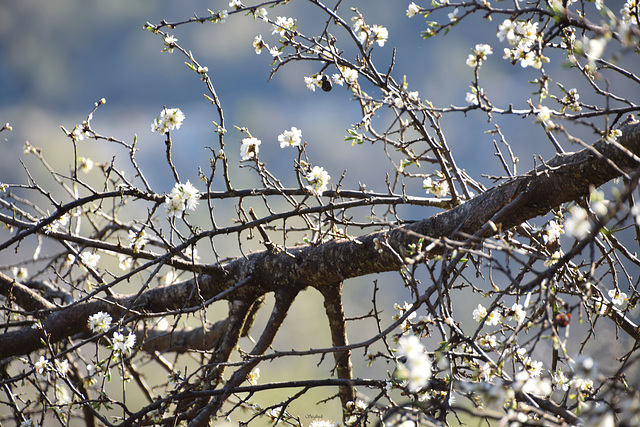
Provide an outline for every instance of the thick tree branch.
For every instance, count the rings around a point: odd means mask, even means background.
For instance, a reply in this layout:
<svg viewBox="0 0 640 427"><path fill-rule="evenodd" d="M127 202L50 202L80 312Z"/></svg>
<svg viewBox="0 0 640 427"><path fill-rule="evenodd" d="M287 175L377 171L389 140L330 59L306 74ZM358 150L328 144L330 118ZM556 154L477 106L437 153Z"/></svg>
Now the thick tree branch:
<svg viewBox="0 0 640 427"><path fill-rule="evenodd" d="M620 175L620 170L637 169L638 163L629 153L640 156L640 126L637 122L624 127L618 142L625 150L603 140L576 153L559 155L529 173L507 181L452 209L406 226L370 234L350 240L335 240L316 246L303 246L290 249L285 253L258 252L230 262L222 267L213 267L205 274L181 283L149 290L138 297L114 297L109 300L93 301L66 307L47 315L43 321L43 327L52 343L86 330L87 317L100 310L109 312L116 318L123 313L125 307L142 312L158 312L200 306L202 298L206 301L246 279L244 284L225 296L225 300L238 298L254 301L257 296L286 287L299 291L310 284L317 288L339 282L348 278L401 269L404 257L409 255L409 245L416 242L419 235L434 239L475 234L485 238L496 232L487 224L492 220L500 229L505 230L548 212L562 204L588 195L591 186L597 187ZM42 347L42 332L29 327L0 334L0 358L28 353ZM440 251L436 246L432 255Z"/></svg>
<svg viewBox="0 0 640 427"><path fill-rule="evenodd" d="M328 320L332 339L332 345L335 347L344 347L349 344L347 335L346 324L346 319L342 303L342 289L343 283L339 282L331 286L321 287L320 289L324 298L324 305ZM353 366L351 360L351 351L349 349L334 353L337 377L341 379L353 379ZM355 402L356 398L355 389L349 385L339 387L339 394L343 408L346 408L348 402Z"/></svg>

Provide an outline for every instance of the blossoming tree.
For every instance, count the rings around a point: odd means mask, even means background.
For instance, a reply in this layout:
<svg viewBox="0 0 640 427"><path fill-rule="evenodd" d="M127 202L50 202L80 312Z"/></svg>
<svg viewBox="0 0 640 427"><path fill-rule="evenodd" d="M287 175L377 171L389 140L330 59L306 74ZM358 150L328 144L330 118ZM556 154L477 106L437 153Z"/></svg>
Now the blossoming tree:
<svg viewBox="0 0 640 427"><path fill-rule="evenodd" d="M26 183L1 183L2 252L19 258L0 273L3 322L0 347L2 421L20 425L132 425L339 425L447 425L476 418L490 425L636 425L640 423L638 293L640 262L632 246L639 233L640 208L633 203L640 174L640 126L631 115L639 110L638 3L578 0L417 2L405 5L407 19L425 19L422 43L434 43L469 22L493 29L495 43L470 45L467 60L445 66L465 68L471 88L459 105L438 106L413 89L392 62L381 70L378 49L394 42L384 23L369 22L366 1L358 9L307 0L323 28L312 34L287 13L289 0L254 2L232 0L227 10L213 11L178 22L147 23L146 28L200 78L214 115L217 147L210 149L209 169L197 171L201 182L182 181L172 158L173 140L189 122L179 107L163 108L151 126L165 140L166 160L176 183L168 195L153 188L136 162L137 145L105 135L90 122L106 100L99 100L84 122L64 131L76 154L88 140L102 140L125 148L130 155L103 164L101 188L89 186L80 175L95 167L92 159L78 156L69 173L53 170L41 149L27 142L25 149L54 179L47 185L30 177ZM362 119L346 130L346 141L362 151L385 150L389 159L385 192L345 187L339 170L315 163L308 151L305 130L292 126L273 141L260 140L260 131L226 122L214 75L174 33L195 23L231 25L242 18L255 21L255 53L267 52L273 75L296 61L311 61L318 71L298 79L311 91L341 91L361 108ZM464 115L486 117L503 176L473 177L460 167L444 123L464 122ZM277 339L295 298L311 287L320 293L331 340L312 348L282 347ZM535 98L515 96L504 106L482 85L487 61L505 61L516 70L529 67L537 73ZM410 300L382 301L374 278L368 308L354 314L345 309L342 292L358 277L396 271L392 285L405 290ZM517 116L557 152L553 158L536 157L533 170L517 173L521 145L501 127L502 121ZM336 402L340 413L311 420L291 408L317 388L325 394L320 406ZM293 152L295 182L285 182L260 159L265 149ZM305 359L315 374L283 372L268 375L274 362ZM239 165L255 172L254 185L238 189L233 173ZM414 221L403 217L400 206L440 211ZM234 207L233 218L213 214L222 202ZM286 393L265 404L261 394L284 389ZM567 65L561 77L550 75L554 61ZM405 186L418 181L422 194L409 194ZM260 249L245 242L257 235ZM226 303L226 314L209 309ZM470 139L485 129L468 129Z"/></svg>

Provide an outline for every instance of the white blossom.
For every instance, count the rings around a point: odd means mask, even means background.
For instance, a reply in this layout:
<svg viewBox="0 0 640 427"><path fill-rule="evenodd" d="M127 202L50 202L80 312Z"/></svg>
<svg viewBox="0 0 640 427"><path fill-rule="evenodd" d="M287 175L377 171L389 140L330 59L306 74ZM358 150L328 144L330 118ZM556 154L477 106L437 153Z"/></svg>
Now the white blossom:
<svg viewBox="0 0 640 427"><path fill-rule="evenodd" d="M434 180L430 177L428 177L423 180L423 189L425 189L427 193L431 193L438 197L442 197L446 196L449 192L449 187L448 182L444 179Z"/></svg>
<svg viewBox="0 0 640 427"><path fill-rule="evenodd" d="M88 317L88 326L91 331L97 333L103 333L107 331L111 326L112 318L108 313L100 311Z"/></svg>
<svg viewBox="0 0 640 427"><path fill-rule="evenodd" d="M545 106L541 106L536 112L536 116L538 121L542 123L550 122L549 121L551 117L552 113L552 112L549 108Z"/></svg>
<svg viewBox="0 0 640 427"><path fill-rule="evenodd" d="M130 242L129 247L133 249L135 253L140 251L149 241L144 230L141 230L137 232L134 230L129 230L128 237Z"/></svg>
<svg viewBox="0 0 640 427"><path fill-rule="evenodd" d="M60 384L56 384L54 393L57 405L67 405L71 403L72 401L68 389Z"/></svg>
<svg viewBox="0 0 640 427"><path fill-rule="evenodd" d="M412 2L408 7L406 13L407 16L411 18L412 17L413 17L420 12L420 7L414 2Z"/></svg>
<svg viewBox="0 0 640 427"><path fill-rule="evenodd" d="M305 76L304 79L305 84L309 90L314 91L317 87L321 87L322 85L322 75L317 75L313 76L309 76L309 77Z"/></svg>
<svg viewBox="0 0 640 427"><path fill-rule="evenodd" d="M248 160L253 158L257 158L257 155L259 151L259 146L262 142L260 140L254 137L247 137L242 140L242 144L240 149L242 160Z"/></svg>
<svg viewBox="0 0 640 427"><path fill-rule="evenodd" d="M383 47L385 43L388 39L389 34L387 29L385 27L377 25L373 25L371 28L372 37L374 42L377 42L380 47Z"/></svg>
<svg viewBox="0 0 640 427"><path fill-rule="evenodd" d="M569 390L570 383L569 378L565 375L559 367L556 372L551 372L552 385L557 388L560 388L565 391Z"/></svg>
<svg viewBox="0 0 640 427"><path fill-rule="evenodd" d="M35 362L34 367L36 373L36 377L39 379L43 379L47 377L47 372L51 369L51 365L48 359L47 360L44 356L40 356L39 360Z"/></svg>
<svg viewBox="0 0 640 427"><path fill-rule="evenodd" d="M622 305L627 298L627 294L616 289L613 289L608 291L608 295L611 300L612 304L617 305Z"/></svg>
<svg viewBox="0 0 640 427"><path fill-rule="evenodd" d="M466 62L467 65L473 68L477 66L481 65L482 61L486 59L488 55L492 55L492 47L487 44L477 44L473 50L472 48L472 53L468 55Z"/></svg>
<svg viewBox="0 0 640 427"><path fill-rule="evenodd" d="M474 320L479 323L487 316L487 311L485 307L481 304L477 304L479 305L473 310L472 315Z"/></svg>
<svg viewBox="0 0 640 427"><path fill-rule="evenodd" d="M255 36L254 40L252 44L252 45L255 49L256 54L260 54L263 48L268 48L267 44L263 40L261 35L257 35L259 36Z"/></svg>
<svg viewBox="0 0 640 427"><path fill-rule="evenodd" d="M274 58L279 58L279 57L282 53L277 47L273 46L268 48L269 54Z"/></svg>
<svg viewBox="0 0 640 427"><path fill-rule="evenodd" d="M164 45L167 47L162 52L167 51L171 54L176 46L176 42L179 40L172 35L169 35L164 38Z"/></svg>
<svg viewBox="0 0 640 427"><path fill-rule="evenodd" d="M583 109L578 101L580 97L576 88L571 88L562 99L562 103L572 111L577 113Z"/></svg>
<svg viewBox="0 0 640 427"><path fill-rule="evenodd" d="M345 67L340 67L341 75L345 81L349 84L355 84L357 81L358 75L358 71L354 69Z"/></svg>
<svg viewBox="0 0 640 427"><path fill-rule="evenodd" d="M113 335L112 342L112 349L121 356L123 352L130 354L135 344L136 337L134 333L129 333L126 337L122 334L116 331L115 331Z"/></svg>
<svg viewBox="0 0 640 427"><path fill-rule="evenodd" d="M302 141L301 138L301 130L297 129L296 127L292 127L290 130L286 130L278 136L278 140L281 148L290 147L295 147L300 145Z"/></svg>
<svg viewBox="0 0 640 427"><path fill-rule="evenodd" d="M556 250L550 257L545 260L544 265L546 267L550 267L554 265L561 259L564 254L562 250Z"/></svg>
<svg viewBox="0 0 640 427"><path fill-rule="evenodd" d="M401 373L401 379L406 380L408 389L412 392L416 392L424 388L427 384L432 374L432 365L425 351L425 348L417 337L413 335L402 336L398 341L397 357L402 360L398 365L398 369Z"/></svg>
<svg viewBox="0 0 640 427"><path fill-rule="evenodd" d="M605 199L603 190L593 190L590 194L590 206L593 210L599 217L603 217L607 215L609 210L608 207L609 201Z"/></svg>
<svg viewBox="0 0 640 427"><path fill-rule="evenodd" d="M170 285L174 283L176 281L177 277L177 276L174 270L169 270L168 272L163 275L159 278L159 283L164 286Z"/></svg>
<svg viewBox="0 0 640 427"><path fill-rule="evenodd" d="M80 259L83 264L87 268L93 269L96 268L101 257L99 254L88 252L85 251L80 254Z"/></svg>
<svg viewBox="0 0 640 427"><path fill-rule="evenodd" d="M305 177L309 185L304 188L306 188L316 195L322 195L327 189L327 187L330 177L323 167L315 166L312 169Z"/></svg>
<svg viewBox="0 0 640 427"><path fill-rule="evenodd" d="M81 156L78 160L78 169L84 173L86 174L90 172L92 169L94 165L93 159L82 157Z"/></svg>
<svg viewBox="0 0 640 427"><path fill-rule="evenodd" d="M28 276L28 269L25 267L12 267L12 272L14 277L17 281L21 281L25 280Z"/></svg>
<svg viewBox="0 0 640 427"><path fill-rule="evenodd" d="M263 8L258 9L254 10L254 18L259 18L266 22L267 22L268 18L268 13L267 9L263 7Z"/></svg>
<svg viewBox="0 0 640 427"><path fill-rule="evenodd" d="M636 224L636 225L640 225L640 204L634 204L630 211L631 217L632 215Z"/></svg>
<svg viewBox="0 0 640 427"><path fill-rule="evenodd" d="M526 316L526 312L523 307L522 304L514 303L511 308L512 312L513 312L512 316L518 323L522 322L525 318Z"/></svg>
<svg viewBox="0 0 640 427"><path fill-rule="evenodd" d="M501 320L501 316L499 312L496 310L492 310L488 315L486 319L485 324L489 326L497 325L500 321Z"/></svg>
<svg viewBox="0 0 640 427"><path fill-rule="evenodd" d="M247 381L252 385L256 385L260 376L260 369L256 366L249 374L247 378Z"/></svg>
<svg viewBox="0 0 640 427"><path fill-rule="evenodd" d="M579 206L573 206L569 211L570 215L565 221L565 232L569 235L577 239L581 239L585 237L589 234L590 230L590 224L587 212L586 210Z"/></svg>
<svg viewBox="0 0 640 427"><path fill-rule="evenodd" d="M184 253L187 258L191 261L197 262L200 259L197 248L191 247L193 246L186 247Z"/></svg>
<svg viewBox="0 0 640 427"><path fill-rule="evenodd" d="M449 18L451 22L454 22L458 20L458 15L459 8L456 7L452 12L448 14L448 18Z"/></svg>
<svg viewBox="0 0 640 427"><path fill-rule="evenodd" d="M543 236L543 240L545 244L553 243L559 240L561 235L565 233L561 225L555 220L551 220L545 227Z"/></svg>
<svg viewBox="0 0 640 427"><path fill-rule="evenodd" d="M479 345L486 349L487 350L492 350L496 348L497 344L497 339L495 335L492 335L486 334L479 337L478 340Z"/></svg>
<svg viewBox="0 0 640 427"><path fill-rule="evenodd" d="M162 134L165 134L170 131L175 129L179 129L184 121L185 117L181 110L178 108L172 108L170 109L164 108L158 117L154 121L151 126L152 131Z"/></svg>
<svg viewBox="0 0 640 427"><path fill-rule="evenodd" d="M170 194L165 197L165 202L167 214L174 215L184 212L186 210L194 210L197 206L199 201L200 193L188 180L185 184L177 183L174 186Z"/></svg>
<svg viewBox="0 0 640 427"><path fill-rule="evenodd" d="M45 234L49 234L53 232L56 232L63 227L68 224L70 216L68 213L66 213L60 217L56 220L44 226L43 230Z"/></svg>
<svg viewBox="0 0 640 427"><path fill-rule="evenodd" d="M525 369L532 378L536 378L541 375L542 371L543 363L540 361L535 361L529 357L526 357L523 362L523 365Z"/></svg>

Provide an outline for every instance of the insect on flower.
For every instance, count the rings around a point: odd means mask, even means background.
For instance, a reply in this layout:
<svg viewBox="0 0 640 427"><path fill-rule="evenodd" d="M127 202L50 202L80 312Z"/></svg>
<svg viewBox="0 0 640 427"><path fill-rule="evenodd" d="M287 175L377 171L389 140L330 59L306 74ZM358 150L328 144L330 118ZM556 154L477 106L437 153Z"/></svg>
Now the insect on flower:
<svg viewBox="0 0 640 427"><path fill-rule="evenodd" d="M321 86L323 90L323 91L328 92L332 90L332 83L330 77L327 75L323 75L321 81Z"/></svg>

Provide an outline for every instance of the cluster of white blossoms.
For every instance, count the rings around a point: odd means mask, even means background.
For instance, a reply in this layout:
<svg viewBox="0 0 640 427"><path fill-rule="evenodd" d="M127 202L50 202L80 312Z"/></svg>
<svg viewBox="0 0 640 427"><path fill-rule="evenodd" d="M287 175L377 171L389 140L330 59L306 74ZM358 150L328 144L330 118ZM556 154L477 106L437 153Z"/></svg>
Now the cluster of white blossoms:
<svg viewBox="0 0 640 427"><path fill-rule="evenodd" d="M58 231L69 223L70 214L66 213L56 220L50 223L43 227L43 230L45 234L49 234L53 232L57 232Z"/></svg>
<svg viewBox="0 0 640 427"><path fill-rule="evenodd" d="M579 98L578 92L576 88L573 88L566 92L565 96L561 99L563 106L561 110L563 113L566 108L573 112L578 112L582 110L580 103L578 102Z"/></svg>
<svg viewBox="0 0 640 427"><path fill-rule="evenodd" d="M623 22L628 23L634 25L639 25L638 18L638 0L627 0L622 9L620 9L620 13L622 17Z"/></svg>
<svg viewBox="0 0 640 427"><path fill-rule="evenodd" d="M288 31L292 32L296 30L296 22L293 18L289 18L280 16L278 16L275 22L272 27L272 34L278 34L284 38Z"/></svg>
<svg viewBox="0 0 640 427"><path fill-rule="evenodd" d="M351 401L347 402L346 407L348 417L345 421L345 426L350 427L360 425L358 422L361 418L363 416L366 414L368 407L367 403L360 399L355 400L357 401Z"/></svg>
<svg viewBox="0 0 640 427"><path fill-rule="evenodd" d="M506 40L513 48L505 48L503 58L508 59L514 62L519 62L523 68L530 66L539 70L545 62L549 62L549 59L542 54L541 43L541 37L538 33L537 28L538 23L533 23L529 21L514 21L507 19L499 25L497 35L500 41Z"/></svg>
<svg viewBox="0 0 640 427"><path fill-rule="evenodd" d="M408 390L414 393L424 389L427 385L432 375L432 364L419 338L414 335L409 335L399 338L396 353L398 361L395 377L405 382Z"/></svg>
<svg viewBox="0 0 640 427"><path fill-rule="evenodd" d="M179 108L172 108L170 109L164 108L160 114L153 122L151 126L152 131L162 134L165 134L170 131L175 129L179 129L183 122L185 118L184 114L182 112Z"/></svg>
<svg viewBox="0 0 640 427"><path fill-rule="evenodd" d="M475 321L479 323L485 320L485 324L489 326L497 325L501 319L500 313L495 309L489 314L486 309L482 304L478 304L478 306L473 310L472 315Z"/></svg>
<svg viewBox="0 0 640 427"><path fill-rule="evenodd" d="M449 192L449 184L443 176L441 179L435 180L430 177L428 177L423 180L423 189L425 189L427 193L431 193L438 197L442 197L446 196ZM441 172L435 173L439 176L441 176Z"/></svg>
<svg viewBox="0 0 640 427"><path fill-rule="evenodd" d="M588 211L584 208L575 204L569 208L563 223L562 224L560 216L548 222L544 228L542 237L545 244L553 243L559 240L561 235L565 233L570 236L577 239L582 239L588 236L591 231L591 223ZM608 214L609 210L610 201L606 199L603 191L599 190L593 190L590 194L590 208L598 218L603 218ZM633 206L629 211L635 222L640 224L640 208ZM562 255L562 251L557 251L546 264L553 265ZM547 119L544 116L542 120Z"/></svg>
<svg viewBox="0 0 640 427"><path fill-rule="evenodd" d="M551 380L548 378L536 378L540 375L533 376L526 370L517 373L514 377L514 381L512 384L514 391L521 392L542 397L551 395L553 390ZM536 362L538 363L543 364L540 362Z"/></svg>
<svg viewBox="0 0 640 427"><path fill-rule="evenodd" d="M304 188L306 188L316 195L321 195L327 190L330 177L328 173L322 167L318 166L314 166L310 172L305 176L306 181L307 179L308 185Z"/></svg>
<svg viewBox="0 0 640 427"><path fill-rule="evenodd" d="M297 129L296 127L292 127L290 130L286 130L278 136L278 140L281 148L290 147L296 147L300 145L302 141L301 136L301 130Z"/></svg>
<svg viewBox="0 0 640 427"><path fill-rule="evenodd" d="M312 91L315 91L317 87L322 87L322 78L323 78L322 74L314 74L316 75L309 76L305 76L304 78L304 82L307 88Z"/></svg>
<svg viewBox="0 0 640 427"><path fill-rule="evenodd" d="M550 220L546 225L544 229L543 240L545 244L553 243L559 240L561 235L565 233L565 232L561 224L555 220Z"/></svg>
<svg viewBox="0 0 640 427"><path fill-rule="evenodd" d="M198 204L200 193L188 180L185 184L177 183L174 186L170 194L165 197L165 202L167 214L175 215L183 212L186 210L194 210Z"/></svg>
<svg viewBox="0 0 640 427"><path fill-rule="evenodd" d="M564 252L560 249L558 249L558 250L551 254L551 256L547 258L544 262L544 266L546 267L550 267L554 265L564 256Z"/></svg>
<svg viewBox="0 0 640 427"><path fill-rule="evenodd" d="M94 136L93 132L91 130L87 121L86 121L81 124L75 126L72 132L72 136L76 141L80 141Z"/></svg>
<svg viewBox="0 0 640 427"><path fill-rule="evenodd" d="M478 304L478 306L473 310L472 315L474 320L479 323L485 320L485 324L489 326L498 325L503 318L500 310L494 309L490 314L482 304ZM514 303L511 307L511 309L506 311L506 315L519 323L522 323L526 317L526 311L522 304Z"/></svg>
<svg viewBox="0 0 640 427"><path fill-rule="evenodd" d="M218 11L214 13L213 11L209 10L209 11L212 15L213 16L209 19L213 24L218 23L222 24L226 23L226 19L228 18L228 12L229 11L225 10Z"/></svg>
<svg viewBox="0 0 640 427"><path fill-rule="evenodd" d="M358 71L354 69L346 67L338 66L340 73L333 74L332 77L333 82L341 86L346 82L349 86L356 84L358 76Z"/></svg>
<svg viewBox="0 0 640 427"><path fill-rule="evenodd" d="M466 62L468 66L473 68L478 67L482 64L482 61L486 59L488 55L492 55L492 47L487 44L476 44L474 49L472 49L472 53L468 55Z"/></svg>
<svg viewBox="0 0 640 427"><path fill-rule="evenodd" d="M122 356L124 353L131 354L134 344L135 346L136 337L134 333L130 332L126 337L121 333L116 331L113 335L112 340L112 349L116 355Z"/></svg>
<svg viewBox="0 0 640 427"><path fill-rule="evenodd" d="M108 313L100 311L88 317L88 326L91 331L95 333L102 333L106 332L110 328L112 321L112 317Z"/></svg>
<svg viewBox="0 0 640 427"><path fill-rule="evenodd" d="M352 17L353 29L357 36L358 40L366 46L370 46L371 44L376 43L381 47L383 47L389 36L388 30L384 27L379 25L368 26L360 16Z"/></svg>
<svg viewBox="0 0 640 427"><path fill-rule="evenodd" d="M150 240L146 236L146 232L143 230L137 231L133 230L129 230L128 235L130 242L129 247L133 249L134 252L139 252L146 244Z"/></svg>
<svg viewBox="0 0 640 427"><path fill-rule="evenodd" d="M253 44L252 44L255 50L256 54L261 54L262 49L267 49L273 58L278 58L282 53L282 51L276 47L269 47L267 43L263 40L261 35L259 35L254 38Z"/></svg>
<svg viewBox="0 0 640 427"><path fill-rule="evenodd" d="M253 158L257 158L257 156L261 142L260 140L254 137L247 137L242 140L240 149L241 155L242 160L248 160Z"/></svg>
<svg viewBox="0 0 640 427"><path fill-rule="evenodd" d="M420 102L419 95L419 91L404 91L401 93L395 93L385 99L385 102L393 104L396 108L401 109L405 108L410 108L412 104L416 104Z"/></svg>

